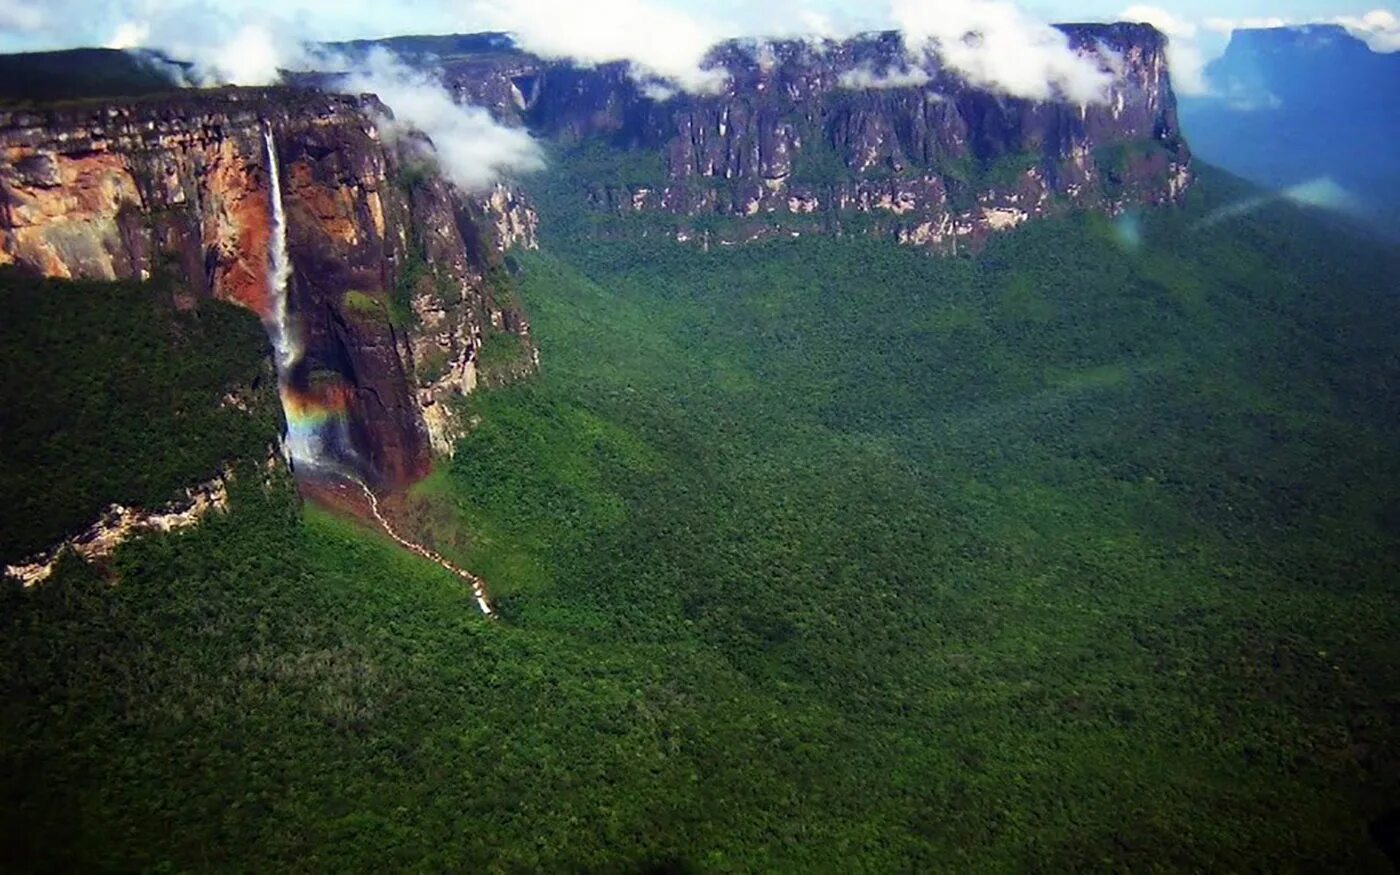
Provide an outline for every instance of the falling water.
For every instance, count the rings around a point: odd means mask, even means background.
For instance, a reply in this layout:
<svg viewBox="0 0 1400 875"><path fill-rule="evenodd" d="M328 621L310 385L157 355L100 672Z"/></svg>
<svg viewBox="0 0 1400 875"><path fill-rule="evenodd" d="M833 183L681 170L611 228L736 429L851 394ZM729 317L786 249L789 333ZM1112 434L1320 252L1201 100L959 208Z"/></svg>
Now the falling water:
<svg viewBox="0 0 1400 875"><path fill-rule="evenodd" d="M263 126L269 173L272 222L268 272L269 300L263 319L273 347L279 383L279 393L287 424L285 453L294 470L336 475L357 485L367 498L372 515L390 537L405 548L438 564L469 584L480 610L488 617L494 616L483 580L451 563L435 552L400 535L380 511L377 496L356 472L363 464L351 441L348 412L352 389L342 379L310 386L302 362L305 350L288 309L288 287L292 274L287 242L287 227L275 141L270 126Z"/></svg>
<svg viewBox="0 0 1400 875"><path fill-rule="evenodd" d="M273 219L269 269L270 307L265 317L276 360L279 376L285 377L301 357L302 350L289 319L288 306L288 284L292 272L287 246L286 220L281 188L280 171L273 135L270 126L264 126L264 134L270 179L270 195Z"/></svg>
<svg viewBox="0 0 1400 875"><path fill-rule="evenodd" d="M276 147L271 127L264 125L263 132L267 155L272 219L268 272L269 291L267 312L263 314L263 320L273 347L279 383L279 392L288 428L284 449L293 467L307 471L337 468L333 460L337 456L355 458L348 431L345 394L340 386L330 386L331 392L309 391L307 386L299 385L297 371L304 355L303 344L289 310L288 300L292 266L288 252L286 219Z"/></svg>

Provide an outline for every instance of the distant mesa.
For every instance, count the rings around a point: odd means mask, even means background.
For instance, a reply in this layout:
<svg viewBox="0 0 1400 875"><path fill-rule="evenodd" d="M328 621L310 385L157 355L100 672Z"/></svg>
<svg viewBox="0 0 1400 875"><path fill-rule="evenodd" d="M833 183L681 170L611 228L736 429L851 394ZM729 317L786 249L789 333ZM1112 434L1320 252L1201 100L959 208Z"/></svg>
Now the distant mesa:
<svg viewBox="0 0 1400 875"><path fill-rule="evenodd" d="M1182 125L1196 153L1203 159L1269 188L1286 189L1326 176L1356 199L1357 211L1379 232L1400 235L1400 168L1395 161L1395 144L1400 141L1400 53L1379 54L1338 25L1235 31L1224 55L1207 67L1213 94L1181 100Z"/></svg>

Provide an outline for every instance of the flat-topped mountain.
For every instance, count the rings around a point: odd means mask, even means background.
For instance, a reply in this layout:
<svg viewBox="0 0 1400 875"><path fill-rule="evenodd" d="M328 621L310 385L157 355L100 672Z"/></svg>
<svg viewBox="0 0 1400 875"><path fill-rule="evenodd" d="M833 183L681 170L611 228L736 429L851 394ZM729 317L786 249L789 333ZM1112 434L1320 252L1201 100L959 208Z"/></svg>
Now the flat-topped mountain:
<svg viewBox="0 0 1400 875"><path fill-rule="evenodd" d="M533 367L527 321L508 291L488 281L505 246L533 242L536 218L517 188L467 195L421 163L413 137L382 137L380 127L393 111L373 95L342 96L335 72L288 74L301 87L196 89L11 105L0 117L0 264L17 264L47 276L113 280L173 273L187 293L235 300L260 314L275 340L286 332L271 323L290 318L301 358L282 375L292 442L303 419L333 445L326 453L375 484L402 485L426 473L432 453L449 453L463 429L449 402L482 380L479 350L495 335L517 352L510 373ZM596 234L664 235L709 246L809 233L868 234L945 252L981 246L990 233L1075 207L1117 212L1132 204L1174 202L1191 182L1190 154L1179 130L1162 35L1147 25L1063 25L1068 45L1104 85L1087 103L1056 91L1041 99L1017 98L969 81L929 52L912 52L895 33L868 34L845 41L730 41L715 46L707 59L715 84L702 93L684 93L621 62L591 66L531 56L500 34L406 38L331 47L341 60L386 47L408 64L436 72L458 101L486 107L500 123L527 129L552 147L554 166L531 183L590 216ZM95 81L114 64L111 53L74 52L72 82ZM279 244L288 250L285 288L274 278ZM149 57L132 57L139 69L155 70Z"/></svg>
<svg viewBox="0 0 1400 875"><path fill-rule="evenodd" d="M1146 24L1061 25L1074 52L1103 71L1107 86L1099 100L1081 104L1058 94L1044 100L1017 98L971 83L930 53L910 53L897 33L868 34L847 41L731 41L715 46L705 64L720 75L710 93L683 93L620 62L590 66L520 52L500 33L470 37L400 38L382 44L418 65L438 70L459 99L488 107L496 116L558 144L565 158L584 152L590 159L574 167L582 193L597 211L671 216L668 230L687 240L707 216L733 220L713 232L729 242L768 235L855 229L945 250L1068 205L1115 210L1130 202L1171 202L1190 184L1190 152L1180 133L1162 34ZM316 74L301 81L334 82Z"/></svg>
<svg viewBox="0 0 1400 875"><path fill-rule="evenodd" d="M1400 174L1394 162L1395 145L1400 136L1400 53L1378 53L1338 25L1236 31L1224 55L1211 64L1206 72L1214 93L1182 102L1183 125L1201 158L1270 188L1290 186L1321 177L1331 177L1353 196L1356 208L1384 233L1395 234L1400 224Z"/></svg>

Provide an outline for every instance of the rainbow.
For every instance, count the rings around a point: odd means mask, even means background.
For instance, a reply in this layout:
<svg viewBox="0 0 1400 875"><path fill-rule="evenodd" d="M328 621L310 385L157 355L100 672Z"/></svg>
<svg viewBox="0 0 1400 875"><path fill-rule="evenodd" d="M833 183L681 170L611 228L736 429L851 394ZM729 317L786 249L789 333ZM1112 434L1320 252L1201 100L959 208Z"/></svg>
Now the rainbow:
<svg viewBox="0 0 1400 875"><path fill-rule="evenodd" d="M270 126L265 125L263 130L270 180L269 188L272 229L267 268L268 297L265 311L261 315L274 349L281 401L287 426L284 450L293 467L310 471L339 468L338 460L356 460L357 456L351 439L349 414L353 391L342 379L319 380L308 388L298 388L295 376L305 356L299 329L288 306L288 289L292 271L287 244L287 227L275 141Z"/></svg>
<svg viewBox="0 0 1400 875"><path fill-rule="evenodd" d="M285 382L279 389L287 425L286 448L294 463L312 470L333 465L333 460L356 456L350 436L350 407L354 391L344 382L334 382L303 391Z"/></svg>
<svg viewBox="0 0 1400 875"><path fill-rule="evenodd" d="M345 417L350 407L353 391L345 382L333 382L303 391L290 385L284 385L280 392L285 413L289 421L310 425L321 425L335 419Z"/></svg>

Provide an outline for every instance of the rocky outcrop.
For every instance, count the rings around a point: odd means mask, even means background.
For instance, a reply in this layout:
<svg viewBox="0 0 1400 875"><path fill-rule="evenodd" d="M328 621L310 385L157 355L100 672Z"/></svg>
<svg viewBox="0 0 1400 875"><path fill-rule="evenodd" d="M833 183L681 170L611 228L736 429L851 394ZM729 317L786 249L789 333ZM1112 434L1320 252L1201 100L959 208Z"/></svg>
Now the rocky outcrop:
<svg viewBox="0 0 1400 875"><path fill-rule="evenodd" d="M153 532L169 533L196 525L211 512L224 511L228 505L228 485L233 475L230 470L210 480L187 489L183 498L154 510L146 510L115 504L109 505L91 525L43 553L4 567L3 573L26 586L42 583L50 577L64 555L70 551L88 562L99 563L113 556L119 546L134 537ZM274 456L270 464L277 464Z"/></svg>
<svg viewBox="0 0 1400 875"><path fill-rule="evenodd" d="M448 182L431 176L417 179L408 190L417 236L411 245L412 268L404 274L415 329L409 336L411 357L417 364L416 394L433 452L451 456L457 440L464 434L464 424L454 409L454 400L476 390L483 377L479 364L481 350L494 335L505 334L525 340L520 364L527 372L537 364L527 319L498 276L502 253L511 247L537 248L538 217L519 192L503 184L470 203L454 197Z"/></svg>
<svg viewBox="0 0 1400 875"><path fill-rule="evenodd" d="M376 486L403 484L426 472L432 446L444 449L459 428L448 399L475 386L468 373L491 327L518 334L528 349L528 324L511 303L498 304L488 279L504 245L533 245L535 219L520 195L504 189L468 198L382 141L374 120L388 111L374 99L286 89L224 89L41 111L0 113L0 264L17 263L49 276L112 279L175 272L189 293L229 298L270 319L271 186L264 132L270 130L277 152L292 273L287 302L306 351L292 379L296 404L318 416L343 416L348 439L340 460ZM444 384L442 369L459 375Z"/></svg>
<svg viewBox="0 0 1400 875"><path fill-rule="evenodd" d="M585 169L579 187L594 208L615 214L648 213L674 217L671 227L681 239L705 238L698 217L729 218L715 234L737 240L777 233L856 231L886 235L904 242L948 249L1070 204L1113 211L1127 204L1174 201L1191 182L1189 150L1180 134L1162 34L1146 25L1063 25L1072 47L1113 77L1105 101L1088 105L1009 98L969 84L930 55L909 59L897 34L874 34L843 42L724 43L713 51L710 63L728 73L728 85L714 95L674 94L637 82L622 63L586 68L501 50L444 61L445 78L460 96L584 154L601 143L634 159ZM899 87L867 87L891 70L913 83Z"/></svg>

